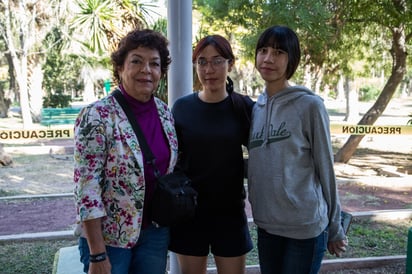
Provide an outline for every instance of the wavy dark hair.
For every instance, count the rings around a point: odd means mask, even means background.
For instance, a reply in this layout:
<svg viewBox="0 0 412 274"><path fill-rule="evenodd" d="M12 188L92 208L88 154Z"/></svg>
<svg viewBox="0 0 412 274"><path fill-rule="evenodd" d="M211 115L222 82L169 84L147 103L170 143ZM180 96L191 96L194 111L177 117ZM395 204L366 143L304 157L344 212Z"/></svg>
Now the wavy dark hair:
<svg viewBox="0 0 412 274"><path fill-rule="evenodd" d="M161 69L162 77L166 75L171 61L170 53L168 47L168 41L166 37L159 32L149 29L145 29L141 30L135 29L127 34L125 37L120 40L117 50L111 54L111 60L113 67L113 74L118 83L120 83L120 77L118 73L118 67L122 67L129 51L133 50L139 47L143 47L155 50L159 52L161 64Z"/></svg>

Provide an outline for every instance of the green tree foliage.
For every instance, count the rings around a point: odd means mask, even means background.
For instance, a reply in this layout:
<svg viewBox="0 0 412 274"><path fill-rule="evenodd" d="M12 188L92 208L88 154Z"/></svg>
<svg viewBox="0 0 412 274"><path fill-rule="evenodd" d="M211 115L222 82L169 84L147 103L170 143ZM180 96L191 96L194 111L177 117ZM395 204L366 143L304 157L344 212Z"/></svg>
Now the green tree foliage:
<svg viewBox="0 0 412 274"><path fill-rule="evenodd" d="M341 77L352 79L357 76L370 76L378 71L384 71L387 81L378 96L374 105L359 122L359 124L370 125L374 123L384 110L404 77L407 65L407 48L411 49L412 27L412 1L400 0L338 0L332 1L316 0L194 0L195 5L202 13L206 21L235 33L245 51L245 56L252 60L257 36L264 29L272 25L287 25L296 31L301 40L304 74L300 70L295 77L302 83L302 77L311 74L313 79L320 79L324 82L335 83ZM337 154L335 160L345 162L349 160L363 136L351 136L348 141Z"/></svg>
<svg viewBox="0 0 412 274"><path fill-rule="evenodd" d="M155 93L155 95L166 103L168 102L168 94L167 79L167 75L165 75L165 77L160 81L158 89ZM167 37L167 21L165 18L161 18L155 22L152 28L157 31L161 32L162 33Z"/></svg>
<svg viewBox="0 0 412 274"><path fill-rule="evenodd" d="M254 49L258 35L266 28L272 25L287 25L296 30L301 37L304 45L311 45L310 50L314 52L320 51L324 46L317 46L329 41L334 34L333 27L324 23L331 20L333 14L328 8L328 1L322 1L305 0L297 1L279 0L275 1L259 0L254 1L246 0L194 0L194 6L199 9L206 22L210 22L218 29L226 28L226 33L238 33L241 42L244 48L244 53L249 59L253 59L254 53Z"/></svg>
<svg viewBox="0 0 412 274"><path fill-rule="evenodd" d="M152 4L136 0L114 0L76 0L79 12L75 14L71 27L77 30L82 30L82 35L79 39L82 45L90 51L100 56L104 55L116 48L118 41L130 31L135 28L147 27L149 22L145 19L150 15L151 8L156 7ZM87 37L89 39L83 39Z"/></svg>
<svg viewBox="0 0 412 274"><path fill-rule="evenodd" d="M356 0L338 0L339 8L344 28L359 30L351 39L359 41L369 26L374 26L381 31L380 37L384 37L383 41L391 41L388 45L388 52L391 58L391 69L387 76L387 80L376 101L357 124L362 125L373 125L383 112L393 96L405 75L407 66L407 47L411 48L412 38L412 2L403 0L358 1ZM335 155L335 161L347 163L365 135L352 135L343 146ZM365 43L372 45L370 41Z"/></svg>
<svg viewBox="0 0 412 274"><path fill-rule="evenodd" d="M208 31L216 29L224 29L227 37L230 37L232 44L240 43L239 48L239 53L245 59L241 62L254 62L254 54L257 39L261 32L268 27L274 25L287 25L296 31L300 38L303 56L302 63L294 77L294 81L303 83L305 75L305 70L311 71L313 78L322 78L316 74L323 72L326 63L324 59L328 57L328 51L336 47L337 43L339 29L336 24L332 24L334 17L334 6L328 1L323 0L319 1L307 0L297 1L279 0L275 1L259 0L254 1L244 0L231 0L215 1L197 0L195 6L202 15L205 26L202 28ZM335 83L338 80L332 79ZM213 27L208 27L209 23Z"/></svg>
<svg viewBox="0 0 412 274"><path fill-rule="evenodd" d="M146 27L151 21L150 15L156 12L154 4L146 1L132 0L121 1L97 0L79 0L75 2L64 0L45 0L30 2L19 0L1 0L0 5L0 35L2 55L0 65L6 64L9 68L1 68L1 72L6 71L8 88L16 93L17 103L21 106L23 117L24 127L30 127L33 119L35 121L41 107L42 100L40 96L44 93L50 96L58 94L77 96L76 91L82 88L77 83L83 71L83 76L89 72L89 78L94 77L96 73L96 67L110 69L109 57L111 49L117 45L119 39L128 31L134 28ZM5 104L4 94L0 91L0 115L7 112L9 102ZM97 86L98 80L92 79ZM42 86L46 89L43 93ZM68 40L74 43L69 44Z"/></svg>
<svg viewBox="0 0 412 274"><path fill-rule="evenodd" d="M72 94L77 94L79 90L83 88L82 84L79 81L79 73L83 64L82 59L75 55L71 54L65 54L63 50L64 46L62 34L60 28L54 28L46 37L44 43L45 47L50 49L47 55L45 64L43 66L44 77L43 80L43 85L46 94L43 99L43 107L67 107L71 101Z"/></svg>

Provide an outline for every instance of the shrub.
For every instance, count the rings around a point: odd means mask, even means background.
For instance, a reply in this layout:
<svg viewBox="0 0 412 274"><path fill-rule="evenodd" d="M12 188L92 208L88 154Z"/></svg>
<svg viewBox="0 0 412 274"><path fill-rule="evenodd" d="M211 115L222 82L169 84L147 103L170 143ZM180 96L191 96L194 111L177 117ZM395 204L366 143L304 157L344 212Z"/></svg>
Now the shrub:
<svg viewBox="0 0 412 274"><path fill-rule="evenodd" d="M380 92L380 89L377 87L375 86L369 85L367 86L361 87L359 91L359 100L362 101L371 101L376 100Z"/></svg>
<svg viewBox="0 0 412 274"><path fill-rule="evenodd" d="M69 107L70 104L72 100L70 95L66 95L61 92L63 91L57 91L56 94L50 94L43 99L43 108L48 108L46 107L55 108L62 108Z"/></svg>

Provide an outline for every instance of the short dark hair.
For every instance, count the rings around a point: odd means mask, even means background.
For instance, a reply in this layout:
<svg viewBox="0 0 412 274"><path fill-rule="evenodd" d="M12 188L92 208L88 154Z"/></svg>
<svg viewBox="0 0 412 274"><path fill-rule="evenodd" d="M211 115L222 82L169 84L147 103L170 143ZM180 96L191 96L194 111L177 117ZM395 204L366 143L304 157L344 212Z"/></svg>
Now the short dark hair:
<svg viewBox="0 0 412 274"><path fill-rule="evenodd" d="M192 58L192 62L195 63L197 58L202 50L207 47L207 46L212 45L222 57L229 60L229 63L234 64L235 58L232 48L228 40L222 36L218 35L209 35L204 37L197 43L197 44L193 51Z"/></svg>
<svg viewBox="0 0 412 274"><path fill-rule="evenodd" d="M292 77L296 70L299 64L301 56L301 53L299 40L295 32L291 29L285 26L276 25L268 28L261 34L258 40L255 51L255 63L258 51L263 47L272 47L276 49L280 49L288 53L288 63L286 71L286 77L288 80Z"/></svg>
<svg viewBox="0 0 412 274"><path fill-rule="evenodd" d="M166 37L159 32L153 30L147 29L140 30L136 29L127 34L125 37L120 40L117 50L111 54L111 60L113 67L113 74L116 80L120 83L120 77L118 73L118 67L123 65L127 56L128 52L135 49L139 47L143 47L156 50L159 52L161 64L161 72L163 77L167 72L169 66L171 62L171 59L168 47L168 41Z"/></svg>

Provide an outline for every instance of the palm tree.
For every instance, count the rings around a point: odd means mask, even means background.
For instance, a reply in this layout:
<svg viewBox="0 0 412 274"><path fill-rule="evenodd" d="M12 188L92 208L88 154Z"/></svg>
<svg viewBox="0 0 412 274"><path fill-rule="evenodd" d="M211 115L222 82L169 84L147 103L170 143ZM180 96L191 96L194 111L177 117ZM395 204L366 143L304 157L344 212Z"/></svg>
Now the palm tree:
<svg viewBox="0 0 412 274"><path fill-rule="evenodd" d="M77 0L76 3L78 6L79 11L75 16L73 21L72 28L78 30L82 30L84 36L80 37L82 45L92 52L100 56L104 55L107 52L115 49L120 39L128 32L136 28L148 27L147 19L150 15L151 9L156 5L149 3L144 3L138 0L128 0L124 1L118 0Z"/></svg>
<svg viewBox="0 0 412 274"><path fill-rule="evenodd" d="M78 12L75 15L71 27L73 34L77 35L75 40L81 44L85 49L84 56L90 57L90 52L94 56L95 64L85 63L84 71L88 71L88 73L83 73L82 77L85 83L83 99L94 98L94 86L98 80L102 80L106 81L110 79L97 79L93 77L95 69L101 70L101 63L105 64L106 68L108 63L109 53L116 49L119 41L123 37L130 31L136 28L143 28L148 27L148 19L150 19L150 13L157 13L151 9L157 6L152 3L144 3L138 0L128 0L124 1L120 0L77 0L76 3ZM89 57L84 59L92 60Z"/></svg>

